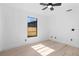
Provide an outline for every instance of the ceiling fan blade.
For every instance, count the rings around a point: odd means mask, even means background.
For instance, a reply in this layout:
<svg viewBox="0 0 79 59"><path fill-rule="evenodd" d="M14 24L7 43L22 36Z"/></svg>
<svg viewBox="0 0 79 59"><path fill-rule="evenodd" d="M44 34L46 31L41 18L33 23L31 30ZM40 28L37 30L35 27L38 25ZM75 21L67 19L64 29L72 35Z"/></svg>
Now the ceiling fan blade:
<svg viewBox="0 0 79 59"><path fill-rule="evenodd" d="M49 4L45 3L40 3L40 5L47 6Z"/></svg>
<svg viewBox="0 0 79 59"><path fill-rule="evenodd" d="M61 3L54 3L56 4L51 4L54 6L61 6Z"/></svg>
<svg viewBox="0 0 79 59"><path fill-rule="evenodd" d="M48 8L49 7L46 7L41 10L44 10Z"/></svg>

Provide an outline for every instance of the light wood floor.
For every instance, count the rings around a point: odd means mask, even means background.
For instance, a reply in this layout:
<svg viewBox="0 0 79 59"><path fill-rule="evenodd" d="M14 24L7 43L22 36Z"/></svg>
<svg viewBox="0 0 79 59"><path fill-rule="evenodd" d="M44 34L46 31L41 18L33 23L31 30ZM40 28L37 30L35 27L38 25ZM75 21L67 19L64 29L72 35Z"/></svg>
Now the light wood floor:
<svg viewBox="0 0 79 59"><path fill-rule="evenodd" d="M79 56L79 48L71 47L71 46L60 43L48 40L41 42L29 45L23 46L17 48L11 49L6 51L0 52L0 56L41 56L41 54L31 47L41 44L42 44L42 45L52 49L55 51L53 51L49 54L46 56ZM44 52L45 50L44 49L46 48L43 48ZM38 46L38 48L39 48L39 47ZM46 51L47 53L47 50Z"/></svg>

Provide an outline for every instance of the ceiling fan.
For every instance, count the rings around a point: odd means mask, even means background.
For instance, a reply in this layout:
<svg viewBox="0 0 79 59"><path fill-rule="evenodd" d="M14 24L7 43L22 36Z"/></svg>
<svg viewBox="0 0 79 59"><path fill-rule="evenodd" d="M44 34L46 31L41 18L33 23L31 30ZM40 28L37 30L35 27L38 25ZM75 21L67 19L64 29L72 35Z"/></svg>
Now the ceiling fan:
<svg viewBox="0 0 79 59"><path fill-rule="evenodd" d="M40 5L47 6L42 9L43 10L44 10L48 8L50 8L51 12L52 11L54 10L54 6L61 6L61 3L40 3Z"/></svg>

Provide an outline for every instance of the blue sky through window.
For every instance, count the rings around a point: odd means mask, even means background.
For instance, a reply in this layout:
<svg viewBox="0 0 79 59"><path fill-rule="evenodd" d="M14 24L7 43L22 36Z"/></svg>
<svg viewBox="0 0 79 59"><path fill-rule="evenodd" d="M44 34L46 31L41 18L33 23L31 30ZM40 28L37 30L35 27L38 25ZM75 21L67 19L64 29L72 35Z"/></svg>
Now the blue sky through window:
<svg viewBox="0 0 79 59"><path fill-rule="evenodd" d="M28 16L27 19L28 22L36 21L36 18L31 16Z"/></svg>

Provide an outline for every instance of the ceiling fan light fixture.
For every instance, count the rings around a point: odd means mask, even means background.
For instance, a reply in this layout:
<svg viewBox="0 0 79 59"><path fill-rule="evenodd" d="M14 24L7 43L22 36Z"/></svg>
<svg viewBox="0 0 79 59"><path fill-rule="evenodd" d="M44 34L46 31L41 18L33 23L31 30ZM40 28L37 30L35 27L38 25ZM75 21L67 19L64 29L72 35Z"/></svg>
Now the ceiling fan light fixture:
<svg viewBox="0 0 79 59"><path fill-rule="evenodd" d="M55 9L52 7L49 9L52 11Z"/></svg>
<svg viewBox="0 0 79 59"><path fill-rule="evenodd" d="M51 8L53 6L49 5L48 8Z"/></svg>

